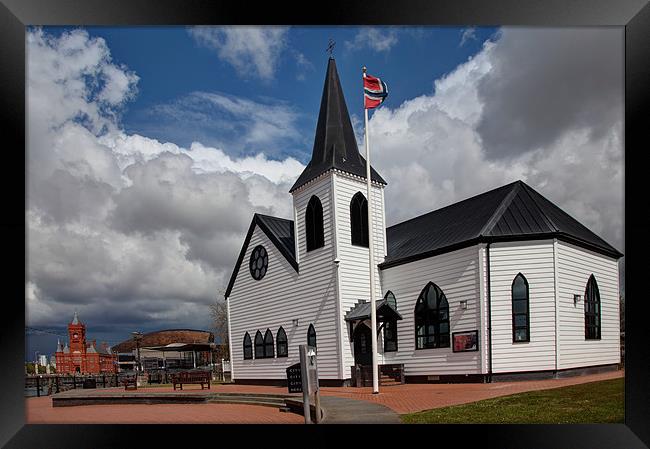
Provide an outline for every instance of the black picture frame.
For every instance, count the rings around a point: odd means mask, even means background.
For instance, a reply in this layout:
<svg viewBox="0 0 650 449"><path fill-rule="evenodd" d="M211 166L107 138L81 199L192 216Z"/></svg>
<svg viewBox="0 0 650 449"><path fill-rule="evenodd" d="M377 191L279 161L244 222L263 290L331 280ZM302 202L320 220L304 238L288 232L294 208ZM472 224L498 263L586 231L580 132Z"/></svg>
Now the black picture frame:
<svg viewBox="0 0 650 449"><path fill-rule="evenodd" d="M650 97L650 37L650 8L647 0L503 0L497 1L469 0L428 0L359 2L330 1L319 5L302 5L284 9L276 3L266 2L252 7L246 2L217 2L201 0L84 0L3 0L0 4L0 85L2 104L0 115L5 132L3 149L5 167L12 167L1 177L3 196L2 228L5 232L4 265L2 272L5 297L4 319L2 327L3 363L0 372L0 444L10 448L58 448L117 447L143 439L148 446L167 447L176 437L191 432L194 442L215 440L252 442L255 434L264 439L264 447L286 444L286 428L265 425L263 432L251 432L250 426L196 426L190 429L175 426L77 425L25 425L24 377L24 306L26 254L20 235L25 236L25 197L19 192L25 185L25 155L19 151L25 147L25 50L24 33L26 25L160 25L215 24L379 25L384 24L441 25L604 26L625 26L625 241L626 317L625 424L573 425L490 425L476 426L438 425L435 429L435 441L453 441L455 446L481 445L502 448L548 448L569 447L575 449L621 448L634 449L650 446L650 390L646 387L650 372L650 345L645 344L644 325L648 304L640 290L650 265L646 257L650 252L646 211L646 193L647 116ZM365 433L364 442L379 440L384 444L402 444L407 436L410 442L431 439L429 426L413 426L396 432L394 426L382 426ZM318 435L319 446L330 440L340 445L343 434L352 429L303 426L292 431L296 441Z"/></svg>
<svg viewBox="0 0 650 449"><path fill-rule="evenodd" d="M479 351L479 334L478 330L473 330L469 331L461 331L452 333L452 352L456 353L463 352L475 352ZM468 336L472 337L473 345L473 350L470 345L470 349L467 349L467 342L465 342L465 349L456 349L456 340L457 336L460 337L464 337Z"/></svg>

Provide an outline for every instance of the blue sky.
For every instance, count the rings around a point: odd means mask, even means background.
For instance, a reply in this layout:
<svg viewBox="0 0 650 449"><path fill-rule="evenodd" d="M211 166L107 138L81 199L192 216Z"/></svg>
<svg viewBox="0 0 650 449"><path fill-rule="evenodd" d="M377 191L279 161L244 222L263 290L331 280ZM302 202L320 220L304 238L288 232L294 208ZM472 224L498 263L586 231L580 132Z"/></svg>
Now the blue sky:
<svg viewBox="0 0 650 449"><path fill-rule="evenodd" d="M275 160L291 155L303 163L308 163L316 123L327 59L326 49L330 38L336 42L334 53L350 113L361 117L361 67L365 64L371 74L381 77L388 83L390 94L386 104L394 107L409 99L434 92L433 81L452 70L478 52L486 39L493 38L497 28L472 28L464 40L462 35L469 28L453 27L379 27L382 39L394 35L394 42L385 50L378 51L366 45L355 44L355 36L359 33L360 27L291 27L286 36L286 50L277 57L277 71L268 79L239 73L231 64L218 58L214 49L198 44L185 27L84 27L91 36L104 38L110 50L114 62L126 65L140 77L137 96L123 111L122 124L126 132L143 135L187 147L195 140L214 145L223 144L222 130L207 123L178 126L179 122L162 120L151 108L174 103L193 92L214 92L266 103L285 104L296 112L296 126L300 133L299 137L280 140L272 146L229 142L228 153L239 155L252 155L262 151ZM70 28L48 26L47 31L56 35ZM212 110L216 122L223 115ZM303 56L302 63L298 63L298 54Z"/></svg>
<svg viewBox="0 0 650 449"><path fill-rule="evenodd" d="M76 309L91 337L114 344L128 338L131 332L177 328L210 329L209 306L226 286L254 212L292 219L290 187L309 161L327 62L328 39L336 40L334 55L357 138L363 137L361 67L388 83L389 97L371 116L372 164L388 183L385 192L387 226L521 179L623 252L623 30L612 28L322 27L32 27L26 33L28 159L26 325L51 333L27 332L26 357L33 360L35 350L51 355Z"/></svg>

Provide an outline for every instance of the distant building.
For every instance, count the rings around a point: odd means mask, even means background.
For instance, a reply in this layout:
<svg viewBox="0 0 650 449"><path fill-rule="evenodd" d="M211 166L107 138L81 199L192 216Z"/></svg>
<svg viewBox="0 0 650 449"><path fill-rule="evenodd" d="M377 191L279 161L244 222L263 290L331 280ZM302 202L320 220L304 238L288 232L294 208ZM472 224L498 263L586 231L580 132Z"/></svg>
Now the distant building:
<svg viewBox="0 0 650 449"><path fill-rule="evenodd" d="M80 322L76 311L72 322L68 324L69 341L70 345L66 343L63 347L59 341L57 345L57 350L55 354L57 371L59 373L67 374L74 373L88 373L92 374L107 373L112 373L116 372L116 357L105 343L98 347L95 340L89 343L86 340L86 325Z"/></svg>
<svg viewBox="0 0 650 449"><path fill-rule="evenodd" d="M163 369L190 369L198 367L207 366L216 361L212 355L219 345L214 345L214 334L208 331L185 329L169 329L142 334L137 341L133 338L123 341L112 348L117 357L118 371L131 371L136 369L139 356L141 368L147 372Z"/></svg>
<svg viewBox="0 0 650 449"><path fill-rule="evenodd" d="M43 354L40 354L38 358L38 361L39 365L44 366L45 366L48 364L47 361L47 355Z"/></svg>

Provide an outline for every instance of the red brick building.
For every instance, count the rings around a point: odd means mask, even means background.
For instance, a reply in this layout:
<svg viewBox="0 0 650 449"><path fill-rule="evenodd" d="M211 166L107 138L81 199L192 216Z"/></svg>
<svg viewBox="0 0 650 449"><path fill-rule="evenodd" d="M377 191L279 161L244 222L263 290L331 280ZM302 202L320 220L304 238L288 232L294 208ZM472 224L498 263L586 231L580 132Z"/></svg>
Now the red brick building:
<svg viewBox="0 0 650 449"><path fill-rule="evenodd" d="M66 343L63 347L59 341L56 353L55 352L57 372L65 374L78 373L87 373L91 374L108 373L115 373L117 370L116 355L111 353L107 345L102 343L98 348L94 339L90 344L86 340L86 326L78 318L77 312L75 312L72 322L68 324L69 341L70 345Z"/></svg>

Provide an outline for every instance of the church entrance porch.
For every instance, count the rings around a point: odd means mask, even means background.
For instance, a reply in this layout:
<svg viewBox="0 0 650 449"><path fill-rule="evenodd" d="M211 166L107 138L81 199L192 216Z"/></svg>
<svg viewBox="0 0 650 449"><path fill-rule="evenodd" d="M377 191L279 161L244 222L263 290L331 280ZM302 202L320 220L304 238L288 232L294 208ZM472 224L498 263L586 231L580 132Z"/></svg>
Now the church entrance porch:
<svg viewBox="0 0 650 449"><path fill-rule="evenodd" d="M363 301L359 301L356 306L347 313L345 319L348 323L351 337L354 360L354 365L351 369L352 386L359 387L372 386L372 343L373 333L369 325L370 313L370 303ZM380 338L382 328L388 323L395 323L402 318L394 305L385 298L376 302L377 321L378 327L375 338ZM379 379L380 385L391 385L404 383L403 364L388 364L379 366Z"/></svg>

